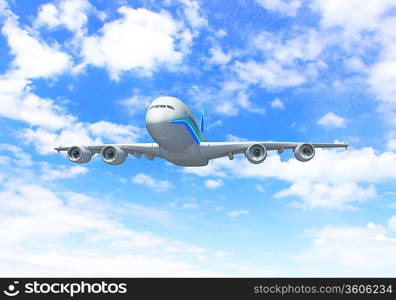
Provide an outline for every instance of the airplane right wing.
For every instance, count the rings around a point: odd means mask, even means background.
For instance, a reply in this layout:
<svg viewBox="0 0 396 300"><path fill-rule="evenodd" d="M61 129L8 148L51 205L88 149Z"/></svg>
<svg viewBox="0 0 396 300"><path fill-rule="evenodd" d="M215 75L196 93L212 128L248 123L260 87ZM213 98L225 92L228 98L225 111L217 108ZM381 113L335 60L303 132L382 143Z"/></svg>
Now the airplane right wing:
<svg viewBox="0 0 396 300"><path fill-rule="evenodd" d="M200 142L200 151L203 156L209 160L227 156L232 160L234 154L244 153L249 161L253 163L260 163L265 159L268 151L277 150L280 154L286 149L293 149L296 158L300 161L307 161L313 158L315 152L315 148L347 148L349 144L341 143L312 143L290 142Z"/></svg>

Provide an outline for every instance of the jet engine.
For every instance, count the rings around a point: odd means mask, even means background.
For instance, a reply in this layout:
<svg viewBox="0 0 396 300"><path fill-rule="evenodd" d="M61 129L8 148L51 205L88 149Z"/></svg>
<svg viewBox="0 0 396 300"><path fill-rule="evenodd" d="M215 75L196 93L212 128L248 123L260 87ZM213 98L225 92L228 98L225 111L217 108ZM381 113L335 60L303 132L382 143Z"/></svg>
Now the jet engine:
<svg viewBox="0 0 396 300"><path fill-rule="evenodd" d="M122 164L125 160L127 155L125 151L123 150L118 146L107 146L103 148L101 152L102 160L107 163L111 165L117 165Z"/></svg>
<svg viewBox="0 0 396 300"><path fill-rule="evenodd" d="M307 144L301 144L297 146L294 150L294 154L296 159L302 162L305 162L310 160L314 157L315 153L315 147L314 149L313 145L309 144L305 143Z"/></svg>
<svg viewBox="0 0 396 300"><path fill-rule="evenodd" d="M248 147L245 152L245 155L249 162L256 164L262 163L265 159L267 155L267 151L265 147L263 145L257 144L253 144Z"/></svg>
<svg viewBox="0 0 396 300"><path fill-rule="evenodd" d="M93 155L93 153L89 151L89 150L82 146L73 146L68 149L67 154L68 159L73 162L76 163L80 164L87 163L90 161Z"/></svg>

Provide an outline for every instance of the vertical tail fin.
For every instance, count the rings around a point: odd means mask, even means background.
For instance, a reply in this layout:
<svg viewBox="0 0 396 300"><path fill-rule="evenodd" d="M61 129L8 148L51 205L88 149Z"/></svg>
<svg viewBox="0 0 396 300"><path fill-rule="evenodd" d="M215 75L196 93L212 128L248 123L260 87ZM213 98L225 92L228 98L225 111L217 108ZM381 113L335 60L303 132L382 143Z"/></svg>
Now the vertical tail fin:
<svg viewBox="0 0 396 300"><path fill-rule="evenodd" d="M202 106L201 110L201 114L200 129L203 134L204 132L204 109Z"/></svg>

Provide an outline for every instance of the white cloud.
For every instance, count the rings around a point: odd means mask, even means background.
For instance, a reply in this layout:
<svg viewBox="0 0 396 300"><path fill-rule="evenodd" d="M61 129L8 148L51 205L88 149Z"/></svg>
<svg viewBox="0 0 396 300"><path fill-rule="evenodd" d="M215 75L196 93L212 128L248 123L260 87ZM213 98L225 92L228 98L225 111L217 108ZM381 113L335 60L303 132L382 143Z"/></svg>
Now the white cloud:
<svg viewBox="0 0 396 300"><path fill-rule="evenodd" d="M81 232L86 232L92 241L123 238L128 236L134 240L136 247L150 247L158 244L162 242L159 238L145 234L133 236L133 232L124 228L110 219L104 212L104 206L94 209L98 204L97 200L75 193L69 193L59 196L50 190L38 185L15 182L8 182L6 185L7 188L0 193L0 200L3 213L7 212L7 217L1 219L1 225L8 229L8 234L6 230L0 230L1 244L18 244L24 242L28 242L39 241L45 238L49 242L69 234ZM88 206L91 209L84 209ZM14 234L9 235L10 231Z"/></svg>
<svg viewBox="0 0 396 300"><path fill-rule="evenodd" d="M197 29L201 27L207 26L207 20L202 16L199 5L199 1L189 0L180 0L180 1L184 6L184 14L192 28Z"/></svg>
<svg viewBox="0 0 396 300"><path fill-rule="evenodd" d="M240 105L238 106L252 113L265 114L266 112L267 111L263 108L257 107L254 103L250 101L249 96L246 91L239 91L236 95L235 100L236 104Z"/></svg>
<svg viewBox="0 0 396 300"><path fill-rule="evenodd" d="M133 142L142 135L142 130L132 125L121 125L105 121L101 121L94 123L86 123L78 122L76 117L68 113L60 106L54 103L52 99L46 98L42 98L31 92L30 81L18 77L14 74L4 75L0 77L0 95L2 99L2 104L0 107L0 115L9 118L25 122L31 126L39 126L35 128L27 128L18 133L26 142L34 144L39 153L44 154L53 152L53 147L61 145L80 144L87 144L95 142L101 142L101 138L116 142Z"/></svg>
<svg viewBox="0 0 396 300"><path fill-rule="evenodd" d="M38 26L42 26L44 25L50 27L48 28L53 28L60 25L61 23L60 19L59 18L59 12L56 6L50 3L46 3L48 4L41 5L38 11L38 15L35 21L37 25Z"/></svg>
<svg viewBox="0 0 396 300"><path fill-rule="evenodd" d="M218 159L210 161L208 165L204 167L187 167L183 169L183 173L193 174L204 177L209 176L223 177L227 177L228 175L228 171L230 167L230 163L228 158L224 158L222 159Z"/></svg>
<svg viewBox="0 0 396 300"><path fill-rule="evenodd" d="M62 25L66 27L70 31L78 33L80 35L82 35L85 26L88 20L87 13L93 9L89 1L83 0L61 0L54 3L48 3L40 6L38 10L38 15L35 21L35 26L39 27L44 26L48 27L49 29L53 29Z"/></svg>
<svg viewBox="0 0 396 300"><path fill-rule="evenodd" d="M219 179L220 180L209 179L205 181L205 186L210 189L215 189L221 186L222 184L223 186L223 180Z"/></svg>
<svg viewBox="0 0 396 300"><path fill-rule="evenodd" d="M20 136L23 141L27 144L33 144L37 152L41 154L45 154L56 153L53 147L75 145L80 145L99 144L103 142L98 138L94 139L91 137L87 128L82 122L78 122L57 132L52 131L39 127L35 129L27 128L21 131Z"/></svg>
<svg viewBox="0 0 396 300"><path fill-rule="evenodd" d="M254 41L258 49L262 51L269 51L270 55L277 61L283 64L294 64L296 59L299 59L303 61L311 61L318 60L320 63L320 56L327 45L328 41L325 37L321 36L321 32L312 29L308 29L304 32L294 32L290 38L284 38L277 36L272 33L266 32L261 33Z"/></svg>
<svg viewBox="0 0 396 300"><path fill-rule="evenodd" d="M171 188L172 186L171 182L164 180L156 180L150 176L146 174L142 173L139 173L132 179L133 183L138 184L144 185L154 189L154 190L158 192L162 192L167 190Z"/></svg>
<svg viewBox="0 0 396 300"><path fill-rule="evenodd" d="M261 192L265 192L265 190L261 185L257 184L255 187L257 191Z"/></svg>
<svg viewBox="0 0 396 300"><path fill-rule="evenodd" d="M82 44L82 53L85 63L107 68L112 78L116 80L121 72L131 70L143 71L145 74L149 74L161 65L174 65L179 63L182 58L182 53L176 50L176 45L180 31L180 24L173 20L171 16L164 11L157 13L143 8L135 9L124 6L117 10L123 17L105 24L100 30L101 35L94 35L84 38Z"/></svg>
<svg viewBox="0 0 396 300"><path fill-rule="evenodd" d="M194 101L194 103L197 108L203 105L210 106L212 110L213 110L220 114L230 116L234 116L238 115L241 109L245 110L252 113L263 114L267 113L265 109L256 105L250 98L246 83L240 81L232 80L223 82L222 81L220 90L216 90L213 88L204 87L206 88L202 89L197 86L193 86L189 91Z"/></svg>
<svg viewBox="0 0 396 300"><path fill-rule="evenodd" d="M147 97L139 95L137 95L137 91L134 91L134 95L128 98L120 100L120 104L124 107L129 115L132 116L147 109L150 103L150 102L154 100L152 97Z"/></svg>
<svg viewBox="0 0 396 300"><path fill-rule="evenodd" d="M261 5L261 6L267 10L268 10L276 12L290 16L295 16L297 11L301 5L301 2L297 0L288 1L280 0L257 0L255 1Z"/></svg>
<svg viewBox="0 0 396 300"><path fill-rule="evenodd" d="M388 150L389 149L391 151L396 151L396 139L391 139L387 142L386 146Z"/></svg>
<svg viewBox="0 0 396 300"><path fill-rule="evenodd" d="M0 94L2 97L2 104L0 108L0 115L25 122L33 126L39 126L53 130L59 129L65 127L74 122L76 118L69 114L65 113L61 106L57 105L50 98L42 98L30 92L28 87L24 89L23 84L27 84L27 81L21 79L18 83L15 78L4 77L0 77ZM10 92L7 84L15 85L20 84L21 90L14 90Z"/></svg>
<svg viewBox="0 0 396 300"><path fill-rule="evenodd" d="M303 32L293 31L288 34L286 39L284 34L274 35L273 33L265 31L261 33L254 39L253 43L258 52L262 55L263 61L258 61L249 60L245 62L237 61L234 65L234 69L242 80L250 84L258 84L268 89L280 87L289 87L301 85L311 79L315 79L321 69L326 68L326 64L321 60L320 56L328 43L327 38L317 31L310 29Z"/></svg>
<svg viewBox="0 0 396 300"><path fill-rule="evenodd" d="M28 177L20 175L19 165L13 162L13 172L8 173L3 182L0 194L0 226L0 258L2 262L1 272L3 276L14 274L58 276L99 276L111 274L115 276L214 276L219 273L199 267L200 258L205 256L208 250L181 241L168 239L146 231L136 231L126 226L121 220L125 218L135 217L168 225L174 225L169 213L160 209L147 207L137 204L119 202L113 206L107 201L67 190L63 187L57 191L55 181L45 187L41 185L39 173L23 165L23 170L31 172ZM110 268L97 267L99 261L107 261L113 266ZM2 144L4 149L18 154L21 150ZM43 168L40 173L50 166L46 163L40 163ZM55 171L51 176L59 176Z"/></svg>
<svg viewBox="0 0 396 300"><path fill-rule="evenodd" d="M332 38L334 44L340 45L346 52L353 56L344 62L349 70L361 74L367 79L368 89L374 93L379 101L386 104L392 104L384 109L381 105L378 110L382 117L391 124L393 123L396 98L395 96L396 92L394 82L396 78L395 65L396 67L396 58L394 50L396 43L396 34L390 29L396 27L396 19L392 13L392 9L396 9L396 3L392 0L367 0L363 6L360 0L345 1L339 0L320 0L311 2L311 9L318 11L321 15L321 19L320 23L323 31L327 32L336 28L337 35ZM365 53L373 51L379 52L373 63L366 65L367 58ZM350 11L354 11L352 16Z"/></svg>
<svg viewBox="0 0 396 300"><path fill-rule="evenodd" d="M41 178L47 181L51 181L59 179L67 179L77 177L82 175L88 172L88 168L79 165L75 166L68 167L64 165L51 165L51 166L47 163L42 163L41 166L42 170L42 174Z"/></svg>
<svg viewBox="0 0 396 300"><path fill-rule="evenodd" d="M283 162L277 154L271 153L263 163L265 167L251 164L244 158L236 157L232 162L226 158L218 159L210 162L208 166L197 168L187 168L183 171L201 176L232 177L262 179L273 178L291 183L290 187L278 192L276 196L298 196L302 200L296 204L304 208L315 208L324 207L336 209L349 209L356 208L355 204L371 198L375 196L375 183L388 181L396 179L396 154L392 152L375 153L374 149L369 147L360 149L350 149L346 151L340 151L316 149L316 155L311 161L302 163L293 158Z"/></svg>
<svg viewBox="0 0 396 300"><path fill-rule="evenodd" d="M157 208L144 206L139 204L133 203L126 203L125 208L121 209L121 211L129 216L131 216L143 219L148 219L148 220L157 222L162 224L171 225L173 224L172 218L169 212Z"/></svg>
<svg viewBox="0 0 396 300"><path fill-rule="evenodd" d="M205 130L211 130L211 129L216 127L221 126L223 125L222 120L217 120L215 121L205 125Z"/></svg>
<svg viewBox="0 0 396 300"><path fill-rule="evenodd" d="M387 221L389 229L393 231L396 231L396 215L394 215Z"/></svg>
<svg viewBox="0 0 396 300"><path fill-rule="evenodd" d="M94 136L102 138L106 138L113 141L117 143L130 143L138 139L142 134L142 129L132 125L125 125L117 124L105 121L99 121L99 122L88 124L88 128L92 134Z"/></svg>
<svg viewBox="0 0 396 300"><path fill-rule="evenodd" d="M291 158L286 161L281 161L280 157L275 153L269 154L263 163L265 168L261 165L254 165L249 163L242 155L231 161L227 158L223 158L211 161L208 166L202 167L193 167L185 168L183 172L192 173L201 176L216 176L221 177L232 176L267 179L271 177L282 180L293 182L301 180L312 182L315 181L325 183L337 184L351 182L375 183L396 178L396 174L394 171L396 167L396 153L388 152L376 153L374 149L370 147L359 149L350 148L346 151L342 150L340 151L316 149L316 154L314 158L307 162L303 163ZM303 179L300 174L304 174Z"/></svg>
<svg viewBox="0 0 396 300"><path fill-rule="evenodd" d="M7 11L5 10L9 8L8 4L6 0L0 0L0 11L2 12Z"/></svg>
<svg viewBox="0 0 396 300"><path fill-rule="evenodd" d="M199 205L194 201L188 201L190 202L185 202L180 205L180 208L183 209L189 209L187 210L194 209L192 210L197 209L199 208Z"/></svg>
<svg viewBox="0 0 396 300"><path fill-rule="evenodd" d="M200 208L200 206L195 198L188 196L185 197L176 199L170 203L169 204L170 207L175 208L189 210L195 210Z"/></svg>
<svg viewBox="0 0 396 300"><path fill-rule="evenodd" d="M318 124L329 128L345 128L346 126L346 119L343 118L331 112L330 112L326 114L318 120Z"/></svg>
<svg viewBox="0 0 396 300"><path fill-rule="evenodd" d="M5 36L12 53L15 57L12 63L12 65L14 76L25 78L52 77L68 70L71 66L71 58L66 53L59 51L59 46L55 43L51 46L37 37L37 33L32 30L24 29L20 28L17 19L17 17L10 12L7 13L4 24L2 28L2 32Z"/></svg>
<svg viewBox="0 0 396 300"><path fill-rule="evenodd" d="M359 58L354 56L346 60L344 64L345 64L346 68L353 72L364 73L368 71L368 69L364 62Z"/></svg>
<svg viewBox="0 0 396 300"><path fill-rule="evenodd" d="M234 116L238 115L239 111L237 107L234 104L234 103L227 101L223 101L216 109L216 111L221 114L229 116Z"/></svg>
<svg viewBox="0 0 396 300"><path fill-rule="evenodd" d="M221 259L232 255L230 252L221 250L219 250L215 252L215 255L216 257Z"/></svg>
<svg viewBox="0 0 396 300"><path fill-rule="evenodd" d="M18 77L14 74L0 76L0 96L2 99L2 104L0 107L0 114L1 116L25 122L30 126L39 126L35 128L27 128L18 133L22 137L24 142L30 142L34 144L39 153L43 154L52 152L54 146L59 146L59 142L66 146L70 143L78 143L82 142L87 143L93 142L93 140L89 135L90 133L84 124L77 121L76 117L67 113L62 107L54 103L52 99L40 97L31 92L30 81L23 78ZM61 131L56 133L57 129Z"/></svg>
<svg viewBox="0 0 396 300"><path fill-rule="evenodd" d="M216 64L223 65L228 63L231 59L231 54L229 53L224 53L222 49L218 46L217 46L210 48L209 53L210 51L211 56L209 60L211 63Z"/></svg>
<svg viewBox="0 0 396 300"><path fill-rule="evenodd" d="M34 163L33 162L31 158L31 155L23 151L23 149L14 145L2 143L0 143L0 152L5 151L10 152L13 154L14 158L12 158L12 163L20 167L25 167L30 166ZM11 157L7 156L7 160L11 159L9 158Z"/></svg>
<svg viewBox="0 0 396 300"><path fill-rule="evenodd" d="M76 127L81 128L82 124L77 122L77 118L69 114L60 106L56 104L52 99L40 97L32 92L31 81L27 78L45 77L53 77L67 71L71 63L70 57L64 53L57 50L58 46L55 44L51 46L44 42L39 40L36 32L27 26L21 29L17 21L17 18L11 11L7 10L5 14L5 21L2 31L6 38L11 50L15 57L12 63L12 68L4 75L0 76L0 96L3 100L0 109L0 115L9 118L25 122L32 126L39 126L35 128L27 128L18 134L24 137L25 142L33 142L40 153L49 153L52 147L63 141L57 139L58 135L53 132L61 129L63 136L70 138L73 130L68 127ZM79 140L91 141L91 138L84 138ZM79 136L84 135L79 132Z"/></svg>
<svg viewBox="0 0 396 300"><path fill-rule="evenodd" d="M236 71L241 79L251 84L259 84L267 88L284 87L295 86L305 83L305 78L298 72L290 68L285 68L277 62L273 60L269 60L264 63L258 63L255 61L249 61L244 63L237 61L234 66Z"/></svg>
<svg viewBox="0 0 396 300"><path fill-rule="evenodd" d="M148 221L152 225L152 221L176 227L169 212L156 208L133 203L123 203L120 199L112 198L116 203L86 195L66 190L63 186L58 190L54 181L44 187L40 182L43 169L51 167L46 163L38 163L44 168L41 170L27 169L28 165L11 160L12 172L0 177L2 181L2 188L0 192L0 256L2 263L1 275L6 276L22 275L27 276L103 276L107 275L120 276L218 276L222 275L212 270L218 267L218 259L230 255L225 250L212 251L177 240L168 239L146 231L138 231L129 227L122 220L132 218ZM3 150L12 152L16 156L20 156L21 149L1 144ZM230 265L226 270L235 276L239 274L250 274ZM20 176L22 170L29 171L27 176ZM99 262L111 265L109 268L100 266ZM206 261L206 267L202 268L202 260ZM53 177L60 174L54 171ZM69 171L60 166L60 170Z"/></svg>
<svg viewBox="0 0 396 300"><path fill-rule="evenodd" d="M247 139L245 138L236 136L231 134L227 134L226 139L227 141L232 142L240 142L247 141Z"/></svg>
<svg viewBox="0 0 396 300"><path fill-rule="evenodd" d="M350 149L346 151L340 151L316 149L317 154L311 161L304 163L299 162L293 158L283 162L278 155L270 155L264 163L266 167L263 168L258 165L252 165L245 161L241 162L233 162L231 168L239 166L238 174L243 177L258 177L265 178L272 177L292 182L303 181L317 182L333 184L339 184L351 182L375 183L396 178L396 173L393 171L396 166L396 154L392 152L387 152L377 153L370 147L359 149ZM304 174L303 178L300 174Z"/></svg>
<svg viewBox="0 0 396 300"><path fill-rule="evenodd" d="M200 268L198 265L179 260L172 257L167 258L143 253L139 254L129 253L118 253L114 254L113 250L106 252L96 249L91 249L87 250L80 247L69 248L52 246L52 251L38 251L27 253L21 250L15 251L2 252L3 263L2 274L12 277L24 276L29 277L41 276L46 277L56 276L63 277L104 277L108 276L117 277L209 277L221 276L221 273L215 272L204 268Z"/></svg>
<svg viewBox="0 0 396 300"><path fill-rule="evenodd" d="M322 16L321 21L322 26L327 27L332 27L339 26L343 27L347 30L353 32L363 29L365 30L369 30L377 27L381 18L385 12L391 8L396 6L395 2L392 0L366 0L363 6L361 0L351 0L347 1L337 0L319 0L317 1L312 1L311 8L320 12ZM350 14L352 10L354 13Z"/></svg>
<svg viewBox="0 0 396 300"><path fill-rule="evenodd" d="M194 263L186 262L190 259L197 261L198 257L203 255L208 250L176 240L169 240L155 235L149 232L141 232L132 230L119 221L119 206L115 207L106 205L103 201L89 197L85 195L68 191L56 192L42 186L21 181L9 179L0 193L0 215L5 216L0 219L0 255L2 262L2 276L20 274L29 275L98 276L111 274L115 276L197 276L210 275L214 276L214 272L197 267ZM150 214L149 218L164 220L164 216L154 210L133 206L133 205L120 213L143 216L143 212ZM99 262L107 261L111 267L107 268L99 267ZM187 260L175 259L174 253L181 255ZM80 239L82 242L70 244L70 240Z"/></svg>
<svg viewBox="0 0 396 300"><path fill-rule="evenodd" d="M284 109L284 105L282 101L278 98L277 98L272 101L271 102L271 107L277 109Z"/></svg>
<svg viewBox="0 0 396 300"><path fill-rule="evenodd" d="M299 202L293 203L305 209L321 208L328 209L338 209L342 210L349 209L354 209L357 207L350 205L352 204L358 203L375 196L376 192L374 185L370 185L366 188L359 186L354 183L346 183L333 185L331 184L315 183L300 181L291 185L289 188L276 193L274 197L279 198L293 196L299 196L303 201L302 203Z"/></svg>
<svg viewBox="0 0 396 300"><path fill-rule="evenodd" d="M129 143L134 142L143 135L142 129L132 125L124 125L113 123L106 121L101 121L94 123L86 123L78 122L77 118L67 113L50 99L44 99L30 92L28 87L26 92L10 93L4 89L9 89L6 85L10 80L0 80L0 95L3 96L3 104L0 108L0 115L27 123L31 126L39 126L35 128L25 128L19 134L25 143L32 143L40 154L44 154L53 153L53 147L61 145L68 145L101 143L103 139L119 143Z"/></svg>
<svg viewBox="0 0 396 300"><path fill-rule="evenodd" d="M380 54L376 62L370 67L368 81L372 92L374 92L378 99L385 104L391 105L392 109L395 110L396 104L395 89L393 83L396 77L396 73L394 69L396 65L396 55L394 50L396 46L396 35L393 30L389 29L396 26L396 17L383 18L379 24L380 26L376 34L381 38L380 43L381 43ZM396 4L393 5L396 9Z"/></svg>
<svg viewBox="0 0 396 300"><path fill-rule="evenodd" d="M234 210L236 211L231 211L227 213L228 216L232 218L235 218L241 215L245 215L249 213L248 210Z"/></svg>
<svg viewBox="0 0 396 300"><path fill-rule="evenodd" d="M35 128L26 128L18 134L24 137L25 142L34 144L39 153L43 154L52 152L52 148L60 143L67 144L74 142L78 143L82 142L87 143L101 140L90 137L90 134L96 134L101 137L111 138L105 129L111 127L116 133L113 137L117 140L126 140L130 141L139 135L138 129L132 126L126 126L103 122L91 124L91 128L87 128L90 124L77 123L77 118L69 114L51 99L47 98L42 98L32 92L30 78L43 77L52 77L67 71L70 65L70 60L69 56L57 50L57 45L50 46L37 38L37 33L28 27L20 28L15 15L8 9L5 14L5 23L2 30L15 57L12 63L13 68L0 77L0 95L3 101L0 107L0 115L27 123L31 126L39 126Z"/></svg>
<svg viewBox="0 0 396 300"><path fill-rule="evenodd" d="M228 34L226 30L222 29L221 29L217 31L216 34L217 37L222 38L226 36Z"/></svg>
<svg viewBox="0 0 396 300"><path fill-rule="evenodd" d="M323 268L327 269L326 274L344 274L348 276L360 276L363 274L370 274L370 276L375 276L387 274L392 275L393 271L396 267L396 259L394 255L396 248L396 238L390 234L393 229L394 231L393 222L396 216L392 216L388 221L388 227L379 224L369 223L365 226L336 226L330 225L320 228L310 230L305 233L309 237L313 237L314 241L308 249L297 256L311 271L316 269L323 275Z"/></svg>
<svg viewBox="0 0 396 300"><path fill-rule="evenodd" d="M371 69L368 81L370 85L372 90L377 96L381 101L392 103L396 103L396 88L394 83L396 79L396 59L394 60L384 60L377 63L373 65Z"/></svg>

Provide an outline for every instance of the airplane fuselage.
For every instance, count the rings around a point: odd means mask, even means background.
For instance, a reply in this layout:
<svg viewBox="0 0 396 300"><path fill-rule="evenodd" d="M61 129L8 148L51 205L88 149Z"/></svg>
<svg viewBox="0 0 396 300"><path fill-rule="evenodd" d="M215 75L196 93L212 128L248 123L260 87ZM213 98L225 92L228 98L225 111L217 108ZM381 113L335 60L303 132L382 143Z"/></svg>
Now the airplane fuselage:
<svg viewBox="0 0 396 300"><path fill-rule="evenodd" d="M176 98L170 97L159 97L150 104L147 111L145 121L147 130L152 138L160 147L161 155L169 161L177 165L190 166L203 166L208 164L208 159L200 151L199 142L207 142L197 123L193 117L189 109L183 102Z"/></svg>

